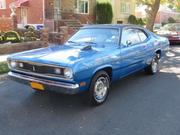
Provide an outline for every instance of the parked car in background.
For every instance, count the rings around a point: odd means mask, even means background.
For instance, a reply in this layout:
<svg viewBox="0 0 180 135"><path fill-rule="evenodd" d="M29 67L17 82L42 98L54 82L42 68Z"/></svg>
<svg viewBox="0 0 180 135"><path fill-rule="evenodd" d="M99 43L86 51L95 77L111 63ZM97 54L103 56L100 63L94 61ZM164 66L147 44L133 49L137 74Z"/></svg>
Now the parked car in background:
<svg viewBox="0 0 180 135"><path fill-rule="evenodd" d="M156 33L161 29L162 25L163 24L154 24L153 31L155 33Z"/></svg>
<svg viewBox="0 0 180 135"><path fill-rule="evenodd" d="M42 91L47 90L51 90L61 92L61 93L72 94L84 92L88 95L88 100L95 105L99 105L105 102L109 93L111 83L134 72L144 69L146 73L153 74L157 73L159 69L159 61L162 59L169 47L169 42L167 38L158 36L144 28L132 25L93 25L89 26L86 26L82 28L76 33L63 45L56 45L45 48L19 53L10 56L8 59L9 66L11 70L9 73L12 79L28 85L34 89Z"/></svg>
<svg viewBox="0 0 180 135"><path fill-rule="evenodd" d="M180 23L169 23L171 24L167 24L162 27L161 28L157 33L157 34L168 38L171 44L180 43Z"/></svg>

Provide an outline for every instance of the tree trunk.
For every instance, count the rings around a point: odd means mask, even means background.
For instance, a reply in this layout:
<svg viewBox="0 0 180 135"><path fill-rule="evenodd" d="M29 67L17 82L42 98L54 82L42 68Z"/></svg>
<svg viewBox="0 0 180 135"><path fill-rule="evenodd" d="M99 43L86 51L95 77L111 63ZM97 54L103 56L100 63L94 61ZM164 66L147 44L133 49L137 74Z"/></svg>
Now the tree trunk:
<svg viewBox="0 0 180 135"><path fill-rule="evenodd" d="M160 5L160 0L155 0L155 2L149 7L150 9L146 11L147 13L147 21L146 28L150 30L151 31L153 31L153 28L157 13L159 9Z"/></svg>

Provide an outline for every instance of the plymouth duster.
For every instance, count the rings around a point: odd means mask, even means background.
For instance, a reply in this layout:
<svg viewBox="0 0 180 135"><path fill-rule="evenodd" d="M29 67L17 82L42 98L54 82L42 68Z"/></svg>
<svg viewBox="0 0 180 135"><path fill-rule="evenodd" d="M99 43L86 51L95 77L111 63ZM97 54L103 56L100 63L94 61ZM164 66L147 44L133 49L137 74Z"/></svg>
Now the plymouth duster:
<svg viewBox="0 0 180 135"><path fill-rule="evenodd" d="M49 47L22 52L11 55L8 59L8 64L10 68L9 76L14 80L28 85L35 90L43 91L50 90L68 94L74 94L84 92L88 95L88 100L95 105L99 105L105 102L109 93L111 83L121 78L138 71L143 70L147 73L153 75L159 71L160 62L168 50L169 46L169 42L167 38L159 36L139 26L121 24L123 25L92 25L84 26L71 37L69 39L64 45L50 45Z"/></svg>

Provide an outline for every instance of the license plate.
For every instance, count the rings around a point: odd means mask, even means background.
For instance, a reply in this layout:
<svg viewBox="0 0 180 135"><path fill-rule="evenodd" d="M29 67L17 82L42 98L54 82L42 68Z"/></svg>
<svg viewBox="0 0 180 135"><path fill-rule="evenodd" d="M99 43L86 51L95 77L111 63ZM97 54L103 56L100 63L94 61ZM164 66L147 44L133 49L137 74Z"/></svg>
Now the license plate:
<svg viewBox="0 0 180 135"><path fill-rule="evenodd" d="M31 82L30 84L33 89L40 90L42 91L45 90L43 85L39 83L35 82Z"/></svg>

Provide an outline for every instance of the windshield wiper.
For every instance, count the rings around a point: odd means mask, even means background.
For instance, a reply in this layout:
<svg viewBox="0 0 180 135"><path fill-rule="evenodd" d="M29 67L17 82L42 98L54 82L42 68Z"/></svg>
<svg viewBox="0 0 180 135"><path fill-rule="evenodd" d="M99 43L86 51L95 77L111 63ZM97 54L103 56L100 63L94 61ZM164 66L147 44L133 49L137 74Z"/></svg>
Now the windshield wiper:
<svg viewBox="0 0 180 135"><path fill-rule="evenodd" d="M67 41L68 43L72 43L77 44L77 42L71 41Z"/></svg>
<svg viewBox="0 0 180 135"><path fill-rule="evenodd" d="M73 41L67 41L67 43L78 45L80 45L80 43Z"/></svg>

